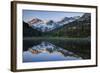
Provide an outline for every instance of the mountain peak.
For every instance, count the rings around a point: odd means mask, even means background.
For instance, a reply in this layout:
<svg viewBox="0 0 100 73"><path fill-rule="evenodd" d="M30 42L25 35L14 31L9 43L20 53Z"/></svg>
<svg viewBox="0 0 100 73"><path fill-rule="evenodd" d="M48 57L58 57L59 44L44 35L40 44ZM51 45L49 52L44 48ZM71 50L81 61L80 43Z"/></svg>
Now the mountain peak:
<svg viewBox="0 0 100 73"><path fill-rule="evenodd" d="M46 22L47 25L53 25L51 24L56 23L52 20L48 20L50 21Z"/></svg>
<svg viewBox="0 0 100 73"><path fill-rule="evenodd" d="M31 26L40 22L42 22L42 20L37 18L34 18L26 23L30 24L28 25Z"/></svg>

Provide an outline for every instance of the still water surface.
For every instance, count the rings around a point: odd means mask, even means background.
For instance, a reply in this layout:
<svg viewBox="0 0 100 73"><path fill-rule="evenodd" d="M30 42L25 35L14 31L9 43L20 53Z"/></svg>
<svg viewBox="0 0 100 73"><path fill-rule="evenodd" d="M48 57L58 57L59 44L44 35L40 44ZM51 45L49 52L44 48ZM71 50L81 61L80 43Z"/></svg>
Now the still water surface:
<svg viewBox="0 0 100 73"><path fill-rule="evenodd" d="M38 62L53 61L60 61L67 60L65 61L72 60L81 60L85 58L81 56L81 55L67 49L71 49L69 47L63 48L58 46L46 41L42 41L39 43L34 45L33 43L33 46L29 47L27 47L27 50L23 50L23 62ZM70 46L72 46L71 44ZM67 44L66 45L67 47Z"/></svg>

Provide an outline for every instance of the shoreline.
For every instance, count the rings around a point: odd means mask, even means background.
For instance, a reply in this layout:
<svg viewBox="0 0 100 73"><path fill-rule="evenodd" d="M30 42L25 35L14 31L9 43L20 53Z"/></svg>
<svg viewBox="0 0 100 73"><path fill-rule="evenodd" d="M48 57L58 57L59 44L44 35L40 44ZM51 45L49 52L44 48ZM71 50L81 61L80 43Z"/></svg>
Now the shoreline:
<svg viewBox="0 0 100 73"><path fill-rule="evenodd" d="M90 41L92 39L90 37L86 38L70 38L66 37L68 38L64 37L24 37L23 40L86 40Z"/></svg>

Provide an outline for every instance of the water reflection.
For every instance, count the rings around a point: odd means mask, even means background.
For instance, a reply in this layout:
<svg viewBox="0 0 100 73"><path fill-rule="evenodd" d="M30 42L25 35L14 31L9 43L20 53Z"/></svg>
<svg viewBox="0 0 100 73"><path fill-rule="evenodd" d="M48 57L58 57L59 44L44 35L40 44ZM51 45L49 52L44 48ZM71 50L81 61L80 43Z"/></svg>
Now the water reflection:
<svg viewBox="0 0 100 73"><path fill-rule="evenodd" d="M79 56L74 53L62 48L57 46L53 44L48 42L42 41L40 44L36 45L35 45L32 47L28 48L28 50L26 51L24 51L23 56L23 62L34 62L49 61L53 61L68 60L80 60L83 58Z"/></svg>

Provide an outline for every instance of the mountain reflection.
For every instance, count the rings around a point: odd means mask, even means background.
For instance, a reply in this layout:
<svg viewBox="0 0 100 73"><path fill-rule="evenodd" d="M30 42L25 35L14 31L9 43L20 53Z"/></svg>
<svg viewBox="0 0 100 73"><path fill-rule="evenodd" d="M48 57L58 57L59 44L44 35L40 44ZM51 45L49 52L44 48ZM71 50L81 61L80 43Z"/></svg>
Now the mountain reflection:
<svg viewBox="0 0 100 73"><path fill-rule="evenodd" d="M34 46L33 47L28 49L32 54L38 54L44 52L52 53L57 52L61 53L63 56L77 56L78 58L78 56L74 54L74 53L64 49L56 46L48 42L43 42L45 41L41 42L41 44Z"/></svg>
<svg viewBox="0 0 100 73"><path fill-rule="evenodd" d="M37 59L38 57L41 57L41 59L42 61L49 61L50 60L50 61L53 61L57 59L53 58L55 56L56 58L59 58L57 60L78 60L78 59L83 59L81 57L75 54L74 53L62 48L54 45L48 42L45 42L45 41L42 42L40 44L32 46L34 47L28 48L28 50L27 50L27 54L32 53L30 54L32 57L31 57L32 60L30 60L34 62L33 59ZM25 62L29 62L25 60L25 52L24 52L24 60ZM44 58L45 56L47 56L49 59L46 60L46 58ZM36 60L36 61L40 61L40 60ZM43 57L44 54L46 55ZM37 58L36 57L37 56ZM33 55L33 56L32 56ZM34 57L35 57L35 58ZM42 57L43 57L43 58ZM28 59L27 60L28 60Z"/></svg>

